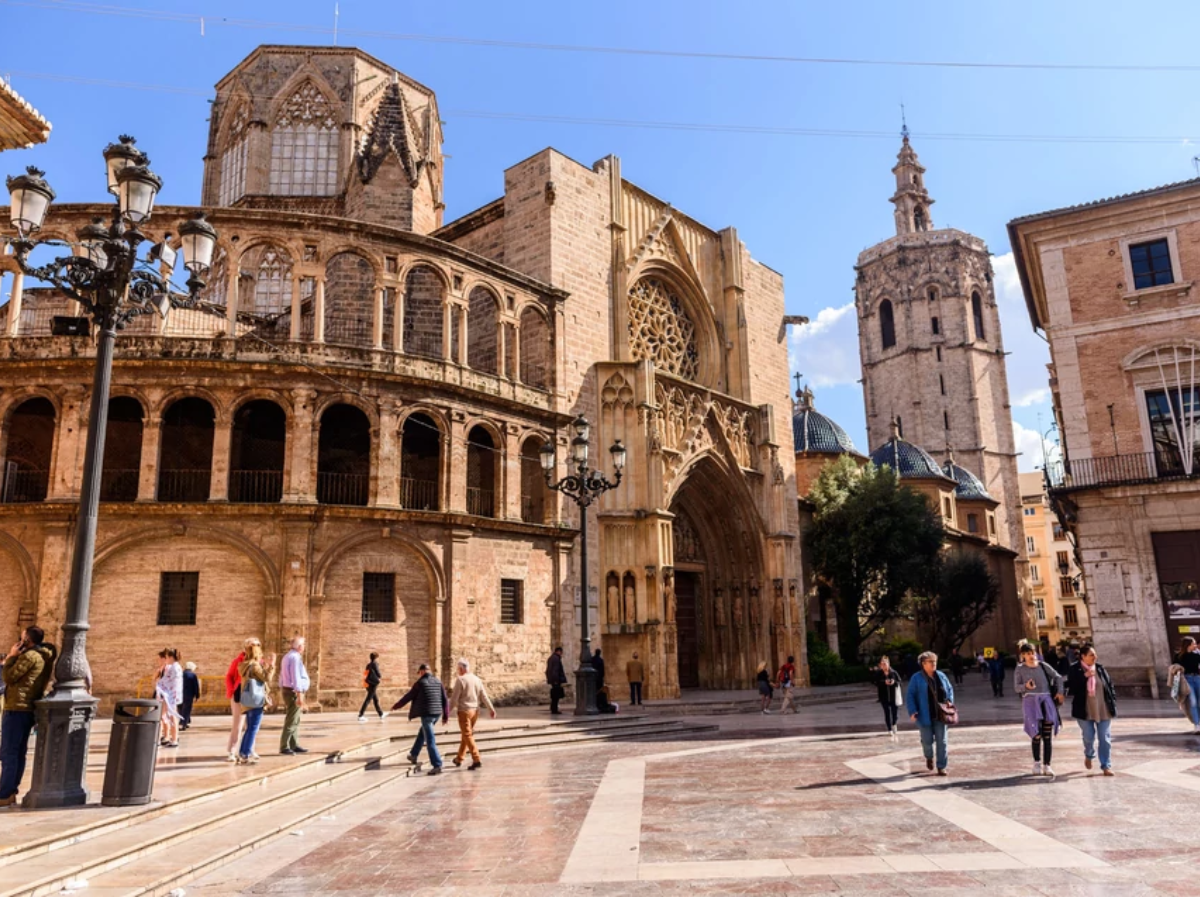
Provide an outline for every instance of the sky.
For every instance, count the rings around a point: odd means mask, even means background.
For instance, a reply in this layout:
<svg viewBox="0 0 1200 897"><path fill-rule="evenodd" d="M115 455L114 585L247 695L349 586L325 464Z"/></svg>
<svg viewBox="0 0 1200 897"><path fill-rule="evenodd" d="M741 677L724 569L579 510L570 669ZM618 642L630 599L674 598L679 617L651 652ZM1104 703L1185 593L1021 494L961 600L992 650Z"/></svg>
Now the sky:
<svg viewBox="0 0 1200 897"><path fill-rule="evenodd" d="M751 2L611 0L603 5L540 1L419 4L394 0L255 2L116 0L114 4L52 0L0 0L0 73L54 124L47 145L3 154L3 174L39 164L64 202L104 200L101 150L120 133L133 133L165 180L162 203L198 204L212 86L260 43L332 44L336 6L339 44L357 46L435 90L444 121L447 222L501 195L504 169L549 145L588 165L609 153L621 156L623 176L714 229L734 225L756 259L784 274L788 313L811 318L790 340L791 362L816 392L817 407L844 426L860 449L867 448L852 294L857 253L894 233L890 203L903 105L932 197L934 225L962 229L985 239L993 255L1020 469L1040 464L1042 435L1052 421L1046 384L1047 346L1030 327L1004 227L1014 217L1193 177L1200 141L1200 66L1192 66L1200 4L1144 2L1131 19L1128 4L1104 1L1027 4Z"/></svg>

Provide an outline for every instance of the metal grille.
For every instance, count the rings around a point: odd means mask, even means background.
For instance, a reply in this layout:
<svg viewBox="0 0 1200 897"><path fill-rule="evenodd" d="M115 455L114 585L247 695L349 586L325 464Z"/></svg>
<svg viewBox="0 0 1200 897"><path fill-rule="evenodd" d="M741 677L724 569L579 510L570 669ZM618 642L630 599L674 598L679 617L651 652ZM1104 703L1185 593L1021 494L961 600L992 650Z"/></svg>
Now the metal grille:
<svg viewBox="0 0 1200 897"><path fill-rule="evenodd" d="M395 600L395 573L363 572L362 623L396 623Z"/></svg>
<svg viewBox="0 0 1200 897"><path fill-rule="evenodd" d="M157 625L195 625L197 603L199 572L161 572Z"/></svg>
<svg viewBox="0 0 1200 897"><path fill-rule="evenodd" d="M502 579L500 588L501 598L501 616L500 623L505 624L521 624L523 620L523 580Z"/></svg>

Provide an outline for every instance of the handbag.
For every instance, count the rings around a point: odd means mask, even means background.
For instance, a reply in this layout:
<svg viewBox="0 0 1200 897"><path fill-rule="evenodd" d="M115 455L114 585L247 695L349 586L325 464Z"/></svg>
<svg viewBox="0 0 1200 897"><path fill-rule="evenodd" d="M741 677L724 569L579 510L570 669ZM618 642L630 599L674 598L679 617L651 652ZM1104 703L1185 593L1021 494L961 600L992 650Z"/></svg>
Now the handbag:
<svg viewBox="0 0 1200 897"><path fill-rule="evenodd" d="M937 700L942 690L940 678L941 673L934 673L938 678L934 684L933 695L937 720L947 725L952 725L958 723L958 712L954 702L947 700L945 701Z"/></svg>
<svg viewBox="0 0 1200 897"><path fill-rule="evenodd" d="M244 709L258 709L264 706L266 699L265 684L255 679L246 678L241 684L240 704Z"/></svg>

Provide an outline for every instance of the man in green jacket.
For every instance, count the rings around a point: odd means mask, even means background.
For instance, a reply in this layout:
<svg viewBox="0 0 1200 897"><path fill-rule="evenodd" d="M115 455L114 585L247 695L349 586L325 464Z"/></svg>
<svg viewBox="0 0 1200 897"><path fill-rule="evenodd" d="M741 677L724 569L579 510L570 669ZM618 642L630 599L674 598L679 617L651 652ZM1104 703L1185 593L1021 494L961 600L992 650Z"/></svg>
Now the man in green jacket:
<svg viewBox="0 0 1200 897"><path fill-rule="evenodd" d="M24 774L29 739L35 722L34 705L43 696L53 672L55 650L52 645L44 644L44 631L32 625L23 631L21 640L14 645L3 661L2 676L6 689L4 696L3 715L0 719L0 807L10 806L16 803L18 789Z"/></svg>

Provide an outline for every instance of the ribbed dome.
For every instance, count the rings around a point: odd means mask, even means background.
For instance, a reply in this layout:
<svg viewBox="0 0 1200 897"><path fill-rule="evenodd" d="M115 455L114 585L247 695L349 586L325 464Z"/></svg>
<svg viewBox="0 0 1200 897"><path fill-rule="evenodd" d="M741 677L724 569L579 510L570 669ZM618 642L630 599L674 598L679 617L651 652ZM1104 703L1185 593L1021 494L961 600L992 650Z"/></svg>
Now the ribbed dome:
<svg viewBox="0 0 1200 897"><path fill-rule="evenodd" d="M995 501L987 492L981 481L971 472L956 464L951 456L945 464L944 473L957 483L955 494L958 499Z"/></svg>
<svg viewBox="0 0 1200 897"><path fill-rule="evenodd" d="M900 478L928 478L949 479L935 460L921 448L897 436L894 436L870 454L871 461L878 466L887 466L892 468Z"/></svg>
<svg viewBox="0 0 1200 897"><path fill-rule="evenodd" d="M815 410L811 390L805 389L799 393L793 414L793 429L795 452L804 452L860 455L851 439L841 426L831 419Z"/></svg>

